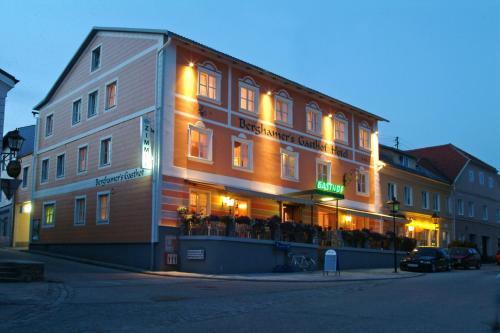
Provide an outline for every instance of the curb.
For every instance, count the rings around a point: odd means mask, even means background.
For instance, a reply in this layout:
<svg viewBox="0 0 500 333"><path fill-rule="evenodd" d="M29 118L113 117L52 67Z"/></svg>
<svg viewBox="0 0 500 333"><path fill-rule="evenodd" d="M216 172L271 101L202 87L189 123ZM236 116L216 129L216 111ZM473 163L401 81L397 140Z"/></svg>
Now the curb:
<svg viewBox="0 0 500 333"><path fill-rule="evenodd" d="M42 251L34 250L16 250L16 251L36 254L51 257L102 267L138 273L151 276L166 277L188 279L201 279L208 280L231 281L254 282L272 282L295 283L325 283L348 282L374 281L406 279L420 277L426 274L424 273L415 273L409 276L404 275L384 277L341 279L332 280L306 279L291 279L287 277L283 278L270 277L268 278L261 278L234 276L235 277L224 275L220 276L214 275L182 275L185 274L198 274L196 273L170 273L167 271L158 272L154 271L142 270L138 268L116 264L109 263L64 255Z"/></svg>

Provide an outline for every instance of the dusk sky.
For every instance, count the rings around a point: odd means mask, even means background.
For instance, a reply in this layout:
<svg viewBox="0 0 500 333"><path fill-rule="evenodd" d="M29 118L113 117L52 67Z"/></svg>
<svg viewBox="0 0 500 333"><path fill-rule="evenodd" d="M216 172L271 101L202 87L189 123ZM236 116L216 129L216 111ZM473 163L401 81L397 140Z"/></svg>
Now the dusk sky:
<svg viewBox="0 0 500 333"><path fill-rule="evenodd" d="M500 164L500 0L450 1L421 0L409 1L250 1L244 2L230 1L17 1L0 0L0 66L21 81L9 94L6 106L5 130L34 123L32 108L44 97L93 26L167 29L315 89L390 120L380 125L381 142L393 146L395 136L400 136L401 149L411 149L425 146L452 143L498 168Z"/></svg>

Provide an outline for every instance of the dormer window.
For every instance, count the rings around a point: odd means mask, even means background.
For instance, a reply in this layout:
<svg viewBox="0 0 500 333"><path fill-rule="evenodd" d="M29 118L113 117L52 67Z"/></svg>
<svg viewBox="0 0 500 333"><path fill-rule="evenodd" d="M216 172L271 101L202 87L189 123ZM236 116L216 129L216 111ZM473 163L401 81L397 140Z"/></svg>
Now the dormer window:
<svg viewBox="0 0 500 333"><path fill-rule="evenodd" d="M291 98L287 92L281 89L275 96L275 121L292 127L293 121L293 103Z"/></svg>
<svg viewBox="0 0 500 333"><path fill-rule="evenodd" d="M399 157L400 165L407 168L409 167L409 158L407 156L401 155Z"/></svg>
<svg viewBox="0 0 500 333"><path fill-rule="evenodd" d="M367 123L363 121L360 125L359 128L359 145L361 149L367 150L371 150L371 141L370 143L371 130Z"/></svg>
<svg viewBox="0 0 500 333"><path fill-rule="evenodd" d="M98 46L92 50L91 57L91 72L95 71L100 68L101 62L101 46Z"/></svg>
<svg viewBox="0 0 500 333"><path fill-rule="evenodd" d="M307 131L317 135L321 135L322 133L322 113L319 107L315 102L312 102L306 105L306 127Z"/></svg>
<svg viewBox="0 0 500 333"><path fill-rule="evenodd" d="M221 75L215 66L215 65L210 62L206 62L198 66L198 97L216 102L220 102L220 97Z"/></svg>

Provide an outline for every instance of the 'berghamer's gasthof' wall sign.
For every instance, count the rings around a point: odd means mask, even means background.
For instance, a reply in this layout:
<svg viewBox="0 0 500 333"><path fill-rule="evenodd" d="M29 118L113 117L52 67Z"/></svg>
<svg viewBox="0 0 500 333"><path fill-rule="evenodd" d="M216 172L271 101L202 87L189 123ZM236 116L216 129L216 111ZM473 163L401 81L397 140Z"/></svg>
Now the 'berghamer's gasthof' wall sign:
<svg viewBox="0 0 500 333"><path fill-rule="evenodd" d="M131 169L117 173L100 177L95 179L95 187L102 186L127 181L146 176L151 174L150 170L146 170L141 168L134 168L136 169Z"/></svg>
<svg viewBox="0 0 500 333"><path fill-rule="evenodd" d="M239 117L239 127L248 131L252 132L256 135L263 135L275 138L281 141L297 144L308 148L313 149L324 152L333 154L343 158L349 158L348 151L347 149L340 149L330 144L324 143L320 140L312 139L300 136L289 134L282 132L275 128L265 126L259 122L255 122Z"/></svg>

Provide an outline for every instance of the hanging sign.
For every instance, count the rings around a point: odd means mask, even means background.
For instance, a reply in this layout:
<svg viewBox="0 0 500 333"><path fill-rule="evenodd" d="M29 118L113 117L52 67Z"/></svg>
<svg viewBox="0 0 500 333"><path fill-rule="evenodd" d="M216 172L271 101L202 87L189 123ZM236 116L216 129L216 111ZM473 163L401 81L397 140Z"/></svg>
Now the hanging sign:
<svg viewBox="0 0 500 333"><path fill-rule="evenodd" d="M143 117L141 119L141 140L142 162L142 168L148 170L152 169L153 163L152 148L151 141L152 137L152 133L150 125L150 119Z"/></svg>

